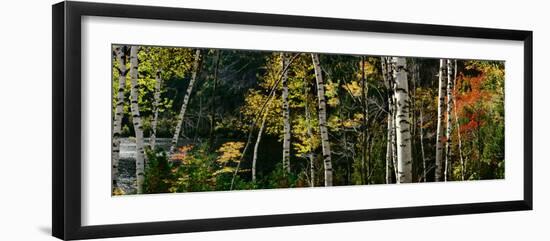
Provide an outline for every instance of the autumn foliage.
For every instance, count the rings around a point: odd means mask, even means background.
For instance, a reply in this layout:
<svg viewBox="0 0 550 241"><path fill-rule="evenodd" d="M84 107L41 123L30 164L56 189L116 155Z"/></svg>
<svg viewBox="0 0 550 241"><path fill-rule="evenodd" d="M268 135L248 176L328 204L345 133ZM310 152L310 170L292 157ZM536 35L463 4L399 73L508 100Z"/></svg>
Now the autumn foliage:
<svg viewBox="0 0 550 241"><path fill-rule="evenodd" d="M454 91L456 98L456 106L458 114L467 121L466 124L461 125L460 128L461 133L467 133L479 127L484 124L483 118L484 114L483 106L485 102L491 100L492 93L483 89L482 84L486 78L483 74L473 77L465 77L462 73L457 79L457 87Z"/></svg>

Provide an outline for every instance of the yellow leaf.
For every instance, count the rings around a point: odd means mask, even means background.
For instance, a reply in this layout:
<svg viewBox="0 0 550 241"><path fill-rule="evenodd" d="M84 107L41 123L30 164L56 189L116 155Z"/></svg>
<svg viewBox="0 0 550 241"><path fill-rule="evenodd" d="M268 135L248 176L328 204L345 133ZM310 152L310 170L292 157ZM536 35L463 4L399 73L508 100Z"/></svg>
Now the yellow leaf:
<svg viewBox="0 0 550 241"><path fill-rule="evenodd" d="M239 162L238 161L241 155L241 151L240 149L244 147L244 142L226 142L218 149L218 153L220 153L220 155L216 161L222 164L225 164L231 161L235 162Z"/></svg>
<svg viewBox="0 0 550 241"><path fill-rule="evenodd" d="M351 81L351 82L344 85L344 86L348 91L349 93L355 97L358 97L362 95L361 89L362 90L357 81Z"/></svg>

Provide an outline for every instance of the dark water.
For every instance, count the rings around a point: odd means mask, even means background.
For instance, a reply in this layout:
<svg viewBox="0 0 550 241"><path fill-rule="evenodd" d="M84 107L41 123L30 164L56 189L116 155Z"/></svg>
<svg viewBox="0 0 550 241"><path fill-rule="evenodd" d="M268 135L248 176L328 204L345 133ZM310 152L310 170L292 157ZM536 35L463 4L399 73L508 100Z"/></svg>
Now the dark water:
<svg viewBox="0 0 550 241"><path fill-rule="evenodd" d="M123 159L119 159L119 164L117 181L118 187L122 189L125 194L136 194L136 173L135 158L125 158Z"/></svg>
<svg viewBox="0 0 550 241"><path fill-rule="evenodd" d="M136 147L134 138L121 138L120 151L117 182L119 188L123 190L125 194L136 194L136 167L135 163ZM157 138L156 143L157 147L162 148L165 150L169 149L171 138ZM147 146L149 143L149 139L145 138L144 142Z"/></svg>

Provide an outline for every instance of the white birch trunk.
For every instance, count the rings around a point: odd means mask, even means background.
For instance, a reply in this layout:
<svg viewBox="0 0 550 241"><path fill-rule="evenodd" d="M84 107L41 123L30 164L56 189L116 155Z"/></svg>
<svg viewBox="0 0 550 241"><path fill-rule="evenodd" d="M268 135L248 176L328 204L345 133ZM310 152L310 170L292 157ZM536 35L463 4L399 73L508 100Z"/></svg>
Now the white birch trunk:
<svg viewBox="0 0 550 241"><path fill-rule="evenodd" d="M386 147L386 183L391 183L390 164L391 163L394 174L397 178L397 164L395 148L395 126L394 122L395 116L393 94L393 78L391 73L391 66L388 62L388 57L380 57L380 61L382 68L382 76L384 80L384 83L388 92L388 121Z"/></svg>
<svg viewBox="0 0 550 241"><path fill-rule="evenodd" d="M259 145L261 140L262 136L264 130L267 117L269 110L269 106L266 106L265 112L262 118L262 120L258 134L257 139L255 143L253 155L252 170L252 181L255 182L256 180L256 171L257 157Z"/></svg>
<svg viewBox="0 0 550 241"><path fill-rule="evenodd" d="M315 159L314 155L313 150L310 150L310 153L308 153L308 156L310 164L310 183L311 187L314 187L315 185ZM308 124L307 129L307 133L311 141L312 139L313 141L313 134L310 124L309 126L310 120L309 122L310 116L308 110L306 110L306 121Z"/></svg>
<svg viewBox="0 0 550 241"><path fill-rule="evenodd" d="M462 144L460 130L460 124L459 124L457 112L456 107L456 102L454 102L454 108L455 122L457 131L458 143L458 149L460 162L461 168L461 180L464 181L465 177L465 168L463 155L462 150Z"/></svg>
<svg viewBox="0 0 550 241"><path fill-rule="evenodd" d="M319 58L317 54L312 54L312 60L315 72L317 89L319 112L319 124L321 139L321 143L323 156L324 170L325 186L333 186L332 179L332 166L330 146L327 124L326 99L325 98L324 83L321 70Z"/></svg>
<svg viewBox="0 0 550 241"><path fill-rule="evenodd" d="M420 139L421 153L423 169L422 176L423 174L423 181L426 182L427 178L426 158L425 155L424 146L423 141L424 143L423 124L423 110L422 112L423 105L421 105L420 110L420 129L419 127L420 135Z"/></svg>
<svg viewBox="0 0 550 241"><path fill-rule="evenodd" d="M195 54L195 58L193 66L193 70L192 74L191 79L187 88L186 94L185 94L183 103L182 104L179 115L177 117L176 126L174 134L171 142L171 146L169 152L171 156L175 151L183 122L183 121L187 106L189 102L190 96L192 93L193 87L196 80L196 78L199 66L200 60L200 53L201 53L200 49L197 49Z"/></svg>
<svg viewBox="0 0 550 241"><path fill-rule="evenodd" d="M390 173L390 163L392 159L392 145L391 141L393 137L392 136L392 117L391 113L388 113L387 130L386 152L385 171L385 180L387 185L391 182L390 179L391 174Z"/></svg>
<svg viewBox="0 0 550 241"><path fill-rule="evenodd" d="M435 181L440 181L442 177L443 169L443 143L444 135L443 128L444 108L446 91L445 72L446 64L446 60L442 59L440 60L439 79L438 104L437 128L436 133L436 151L435 162L436 166L435 171Z"/></svg>
<svg viewBox="0 0 550 241"><path fill-rule="evenodd" d="M397 151L397 136L396 132L397 132L396 111L396 103L395 99L393 99L392 106L392 127L392 155L392 161L394 172L395 177L397 183L398 173L398 159L397 161L398 156Z"/></svg>
<svg viewBox="0 0 550 241"><path fill-rule="evenodd" d="M138 195L143 193L144 173L145 165L143 132L138 101L139 90L138 81L137 83L138 75L138 56L137 56L139 48L138 46L132 46L130 52L130 63L131 95L131 104L132 120L134 127L136 143L136 168L137 190Z"/></svg>
<svg viewBox="0 0 550 241"><path fill-rule="evenodd" d="M446 138L445 145L445 162L444 181L446 181L450 178L449 174L451 167L450 159L451 157L451 149L450 149L452 129L452 115L453 99L452 90L454 89L453 84L453 80L451 76L453 70L452 61L447 59L447 104L446 102L447 107L446 134L445 133Z"/></svg>
<svg viewBox="0 0 550 241"><path fill-rule="evenodd" d="M288 88L288 71L284 71L284 70L287 65L287 58L285 53L281 53L282 65L282 78L281 83L282 81L282 105L283 111L282 109L283 119L283 155L283 169L286 173L290 173L290 143L291 133L289 115L289 104L288 97L289 93Z"/></svg>
<svg viewBox="0 0 550 241"><path fill-rule="evenodd" d="M310 140L310 143L312 143L314 137L310 123L311 123L311 118L309 110L309 104L308 97L309 99L308 89L308 85L306 84L304 88L305 103L304 105L305 109L306 129L308 136ZM313 150L314 149L310 149L308 156L310 164L310 186L313 187L315 186L315 160ZM310 146L310 148L314 147Z"/></svg>
<svg viewBox="0 0 550 241"><path fill-rule="evenodd" d="M395 82L394 89L394 93L396 101L396 135L397 149L398 179L397 183L412 183L412 161L411 140L410 121L409 104L410 106L409 92L406 69L406 59L401 57L392 57L393 75Z"/></svg>
<svg viewBox="0 0 550 241"><path fill-rule="evenodd" d="M460 162L461 168L461 180L464 181L465 177L465 168L462 150L462 144L460 130L460 124L458 120L456 101L453 101L454 106L453 110L454 110L455 121L457 133L458 141L458 149ZM454 79L455 83L453 87L454 87L456 94L456 87L457 67L457 60L454 60Z"/></svg>
<svg viewBox="0 0 550 241"><path fill-rule="evenodd" d="M126 47L124 46L120 46L115 48L116 60L118 64L118 69L119 75L118 79L117 94L116 105L115 109L113 126L112 139L112 151L111 155L112 159L112 168L111 172L112 182L112 190L114 191L117 187L118 165L119 161L120 147L120 140L122 120L123 114L124 96L124 92L126 84L126 77L127 73L126 62L126 53L125 55Z"/></svg>
<svg viewBox="0 0 550 241"><path fill-rule="evenodd" d="M387 151L389 150L391 154L387 154L389 157L392 164L394 174L397 180L398 173L397 166L397 155L396 132L396 125L395 120L396 116L395 111L395 96L393 93L393 87L395 82L392 73L392 67L389 57L381 57L381 61L384 79L386 83L386 86L388 93L388 139L389 137ZM389 181L389 172L387 178Z"/></svg>
<svg viewBox="0 0 550 241"><path fill-rule="evenodd" d="M154 95L153 112L153 119L151 125L152 130L150 138L150 146L151 150L155 150L156 144L156 136L158 119L160 100L161 88L162 82L161 73L161 69L159 68L156 73L155 80L155 91Z"/></svg>
<svg viewBox="0 0 550 241"><path fill-rule="evenodd" d="M372 161L368 157L368 152L367 148L368 144L368 124L369 120L368 97L368 85L367 80L365 75L364 62L364 56L361 56L361 81L362 79L361 86L361 96L363 103L363 117L362 146L362 155L361 153L362 163L365 163L367 160L367 166L366 185L370 184L371 168L370 161Z"/></svg>

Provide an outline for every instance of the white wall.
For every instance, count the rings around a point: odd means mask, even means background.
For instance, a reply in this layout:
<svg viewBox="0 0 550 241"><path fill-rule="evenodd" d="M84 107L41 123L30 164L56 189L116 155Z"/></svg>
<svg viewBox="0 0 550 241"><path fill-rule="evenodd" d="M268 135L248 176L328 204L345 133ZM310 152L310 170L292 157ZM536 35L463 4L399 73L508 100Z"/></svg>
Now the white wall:
<svg viewBox="0 0 550 241"><path fill-rule="evenodd" d="M550 168L550 162L543 153L549 130L543 126L545 118L550 118L544 92L550 85L549 77L545 75L545 54L550 54L550 24L546 23L548 7L541 1L486 1L470 0L454 1L452 5L446 5L441 1L409 1L405 0L387 1L380 0L371 2L346 0L331 1L279 0L266 1L226 0L194 0L184 1L156 1L165 4L177 3L192 8L200 8L305 15L314 15L335 17L457 25L534 30L534 131L534 211L393 220L245 230L156 236L154 240L219 240L224 239L259 240L332 240L347 237L354 239L371 239L388 238L392 240L402 239L447 240L474 240L489 239L520 240L528 237L544 239L550 216L550 189L543 171ZM1 26L0 71L0 240L53 240L48 233L51 229L51 113L51 6L52 0L7 1L0 9ZM151 0L130 1L120 0L111 2L136 3L156 2ZM133 237L122 240L151 240L152 237ZM31 140L30 146L22 147L26 140Z"/></svg>

